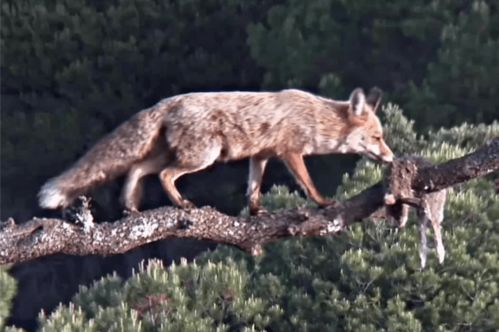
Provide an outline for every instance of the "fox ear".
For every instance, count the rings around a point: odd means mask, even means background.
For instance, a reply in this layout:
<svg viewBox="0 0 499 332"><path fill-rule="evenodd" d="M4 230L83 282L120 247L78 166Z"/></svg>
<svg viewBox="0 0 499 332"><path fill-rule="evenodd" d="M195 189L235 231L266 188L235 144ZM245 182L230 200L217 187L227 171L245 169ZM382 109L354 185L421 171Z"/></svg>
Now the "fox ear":
<svg viewBox="0 0 499 332"><path fill-rule="evenodd" d="M381 104L382 98L383 93L382 90L377 87L373 87L370 91L366 99L367 104L371 106L374 113L375 111L375 114Z"/></svg>
<svg viewBox="0 0 499 332"><path fill-rule="evenodd" d="M361 88L357 88L352 91L352 92L350 96L350 103L351 111L352 111L354 115L359 116L363 114L366 101L366 98L364 93L362 89Z"/></svg>

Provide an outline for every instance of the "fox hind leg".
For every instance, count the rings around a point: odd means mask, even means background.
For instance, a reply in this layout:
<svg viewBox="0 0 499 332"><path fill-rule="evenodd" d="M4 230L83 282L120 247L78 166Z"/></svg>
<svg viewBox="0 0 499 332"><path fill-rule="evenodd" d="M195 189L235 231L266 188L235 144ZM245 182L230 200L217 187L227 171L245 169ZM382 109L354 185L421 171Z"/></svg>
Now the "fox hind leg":
<svg viewBox="0 0 499 332"><path fill-rule="evenodd" d="M170 166L161 171L160 176L160 180L164 189L168 196L171 202L179 207L186 209L195 207L193 203L183 197L177 189L175 185L175 181L180 177L185 174L191 173L196 171L196 169L192 169Z"/></svg>
<svg viewBox="0 0 499 332"><path fill-rule="evenodd" d="M261 158L254 157L250 158L249 171L248 186L247 191L248 203L250 215L255 215L266 212L260 205L260 194L261 184L263 176L268 160L268 158Z"/></svg>
<svg viewBox="0 0 499 332"><path fill-rule="evenodd" d="M144 176L151 174L158 173L162 169L163 169L166 163L166 157L159 155L155 157L146 159L132 166L129 172L124 186L122 191L121 200L127 211L132 212L138 212L138 209L142 195L142 191L143 185L142 180Z"/></svg>
<svg viewBox="0 0 499 332"><path fill-rule="evenodd" d="M175 181L183 175L196 172L206 168L214 163L219 158L221 151L221 143L206 142L204 146L198 146L196 150L191 149L184 155L177 155L175 160L161 171L159 176L163 187L171 202L180 207L186 209L196 207L193 203L183 197L175 186Z"/></svg>

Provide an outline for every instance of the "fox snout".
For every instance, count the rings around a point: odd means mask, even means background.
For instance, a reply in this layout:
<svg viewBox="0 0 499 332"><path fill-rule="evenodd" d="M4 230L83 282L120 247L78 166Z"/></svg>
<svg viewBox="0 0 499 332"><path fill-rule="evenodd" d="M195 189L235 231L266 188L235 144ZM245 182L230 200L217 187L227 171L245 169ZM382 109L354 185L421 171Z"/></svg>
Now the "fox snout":
<svg viewBox="0 0 499 332"><path fill-rule="evenodd" d="M392 163L394 159L393 155L389 155L391 156L384 156L381 158L381 162L382 161L386 163Z"/></svg>
<svg viewBox="0 0 499 332"><path fill-rule="evenodd" d="M392 163L394 159L394 155L390 148L386 144L382 139L380 139L373 143L363 145L363 149L362 153L368 157L372 159L387 163Z"/></svg>
<svg viewBox="0 0 499 332"><path fill-rule="evenodd" d="M381 161L385 162L386 163L392 163L394 159L394 155L392 151L387 147L386 147L387 149L383 155L381 157Z"/></svg>
<svg viewBox="0 0 499 332"><path fill-rule="evenodd" d="M394 159L394 155L390 148L382 141L379 143L381 143L377 150L380 152L377 156L380 161L387 163L392 163Z"/></svg>
<svg viewBox="0 0 499 332"><path fill-rule="evenodd" d="M383 138L382 138L380 142L381 158L382 161L386 163L392 163L394 159L394 154L387 144L385 142Z"/></svg>
<svg viewBox="0 0 499 332"><path fill-rule="evenodd" d="M386 156L382 157L382 161L386 163L392 163L394 159L393 155L389 155L391 156Z"/></svg>
<svg viewBox="0 0 499 332"><path fill-rule="evenodd" d="M389 154L373 154L368 152L368 153L365 154L372 159L380 161L386 163L392 163L394 159L394 157L393 153L390 152Z"/></svg>

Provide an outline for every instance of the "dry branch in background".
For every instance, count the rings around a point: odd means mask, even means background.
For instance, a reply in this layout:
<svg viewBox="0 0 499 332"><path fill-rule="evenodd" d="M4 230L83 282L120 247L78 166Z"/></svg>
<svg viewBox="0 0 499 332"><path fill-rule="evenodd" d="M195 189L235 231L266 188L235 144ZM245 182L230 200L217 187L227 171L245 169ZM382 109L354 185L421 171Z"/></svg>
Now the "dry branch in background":
<svg viewBox="0 0 499 332"><path fill-rule="evenodd" d="M127 216L113 222L93 223L92 216L84 211L81 217L83 225L70 223L59 219L34 218L22 224L16 224L12 219L0 223L0 264L20 262L57 253L77 255L109 255L123 253L133 248L161 239L186 237L208 240L235 246L254 255L261 253L263 244L292 236L323 236L335 234L345 229L349 224L366 218L383 206L384 184L380 182L343 202L338 206L321 209L307 208L290 209L252 217L225 215L210 207L187 210L183 210L173 207L164 207ZM398 158L391 167L412 167L412 175L404 179L415 193L432 192L499 170L499 138L495 138L488 144L468 155L434 166L419 168L415 165L411 165L407 158Z"/></svg>

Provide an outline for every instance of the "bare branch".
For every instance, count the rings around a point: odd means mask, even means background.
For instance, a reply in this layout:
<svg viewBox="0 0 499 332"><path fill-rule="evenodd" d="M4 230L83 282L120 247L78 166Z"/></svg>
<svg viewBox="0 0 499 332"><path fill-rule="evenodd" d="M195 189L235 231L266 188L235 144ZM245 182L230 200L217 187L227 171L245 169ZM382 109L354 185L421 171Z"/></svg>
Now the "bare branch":
<svg viewBox="0 0 499 332"><path fill-rule="evenodd" d="M341 225L328 221L326 210L306 209L298 209L274 213L257 217L234 217L223 214L210 207L188 210L184 210L173 207L163 207L128 216L117 221L99 223L87 228L58 219L41 219L35 218L23 224L17 225L11 220L0 225L0 264L25 261L39 257L57 253L76 255L111 255L125 252L141 245L162 239L185 237L210 240L233 245L253 254L260 254L262 244L284 237L294 235L327 235L341 230Z"/></svg>
<svg viewBox="0 0 499 332"><path fill-rule="evenodd" d="M43 219L35 218L25 223L18 225L11 219L0 224L0 264L20 262L57 253L76 255L87 255L96 254L106 256L125 252L141 245L162 239L186 237L209 240L235 246L254 255L260 254L264 244L291 236L323 236L336 234L352 223L366 218L383 206L384 186L382 181L345 201L339 206L321 209L305 208L285 210L253 217L238 217L225 215L210 207L188 210L183 210L173 207L164 207L131 215L113 222L94 223L90 220L82 220L82 225L69 223L59 219ZM432 192L499 170L499 138L495 138L491 143L468 155L436 166L419 168L415 177L409 180L414 191Z"/></svg>
<svg viewBox="0 0 499 332"><path fill-rule="evenodd" d="M412 184L413 189L419 191L434 192L453 185L470 180L474 178L481 177L499 170L499 137L496 137L489 143L472 153L462 157L454 159L439 165L420 169L417 176Z"/></svg>

